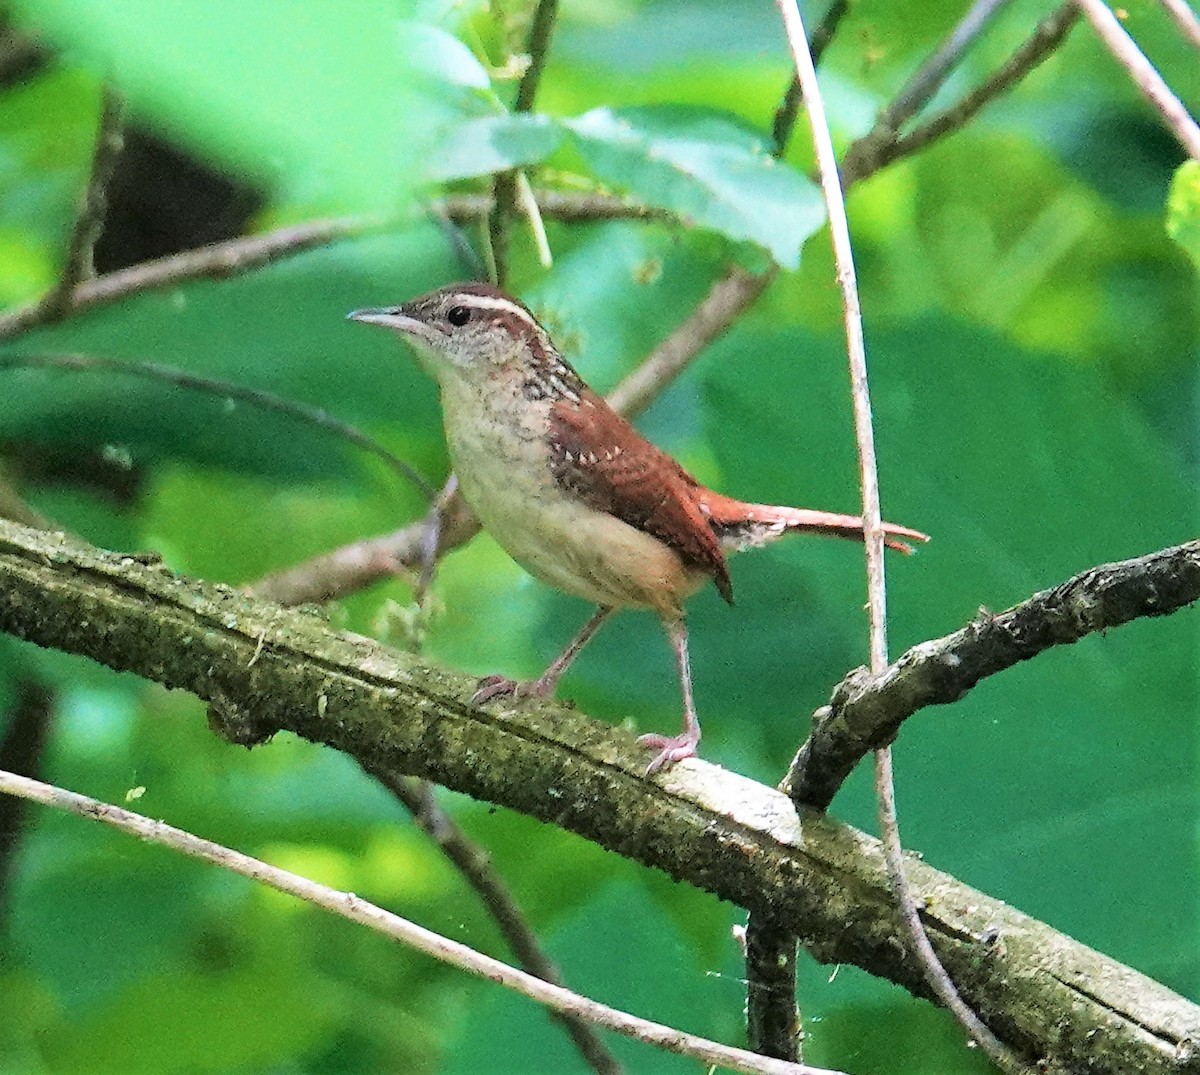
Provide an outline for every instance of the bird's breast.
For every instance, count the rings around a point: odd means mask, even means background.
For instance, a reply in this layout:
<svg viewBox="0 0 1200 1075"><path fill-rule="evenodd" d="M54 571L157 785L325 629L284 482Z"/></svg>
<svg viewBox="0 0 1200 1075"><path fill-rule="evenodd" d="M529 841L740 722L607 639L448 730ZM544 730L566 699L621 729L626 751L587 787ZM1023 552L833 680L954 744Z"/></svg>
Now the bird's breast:
<svg viewBox="0 0 1200 1075"><path fill-rule="evenodd" d="M664 616L678 616L683 602L703 584L706 576L684 565L677 554L663 542L605 512L593 509L560 485L550 468L549 404L505 398L503 393L490 393L485 397L468 390L442 389L448 450L463 496L490 535L527 571L551 586L594 603L617 607L651 607Z"/></svg>

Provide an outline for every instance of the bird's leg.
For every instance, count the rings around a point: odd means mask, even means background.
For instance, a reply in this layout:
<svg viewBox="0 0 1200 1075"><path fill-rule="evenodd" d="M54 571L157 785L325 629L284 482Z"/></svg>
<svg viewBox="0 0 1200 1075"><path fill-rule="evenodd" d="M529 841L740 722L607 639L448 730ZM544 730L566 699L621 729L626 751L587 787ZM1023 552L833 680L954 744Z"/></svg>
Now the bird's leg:
<svg viewBox="0 0 1200 1075"><path fill-rule="evenodd" d="M600 606L575 637L539 678L531 681L518 681L497 675L487 677L481 680L471 699L472 704L480 704L498 697L510 696L515 698L528 697L548 697L552 695L559 679L564 674L575 658L615 609L608 606Z"/></svg>
<svg viewBox="0 0 1200 1075"><path fill-rule="evenodd" d="M684 706L684 722L682 732L674 738L658 734L647 734L639 737L639 743L660 750L646 768L646 776L685 758L695 756L701 736L701 732L694 702L688 652L688 641L686 621L681 617L664 623L676 658Z"/></svg>

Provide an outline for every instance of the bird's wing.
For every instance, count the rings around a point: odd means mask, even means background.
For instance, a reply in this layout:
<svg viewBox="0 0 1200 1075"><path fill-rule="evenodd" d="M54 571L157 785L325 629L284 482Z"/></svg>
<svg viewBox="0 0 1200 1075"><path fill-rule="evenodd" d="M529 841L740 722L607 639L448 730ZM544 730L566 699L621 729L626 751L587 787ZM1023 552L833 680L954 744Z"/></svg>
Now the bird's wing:
<svg viewBox="0 0 1200 1075"><path fill-rule="evenodd" d="M591 390L586 388L576 400L562 398L552 407L549 434L551 470L559 485L592 508L611 515L667 544L685 563L711 575L721 595L732 604L732 585L721 545L694 495L700 485L673 459L650 443Z"/></svg>

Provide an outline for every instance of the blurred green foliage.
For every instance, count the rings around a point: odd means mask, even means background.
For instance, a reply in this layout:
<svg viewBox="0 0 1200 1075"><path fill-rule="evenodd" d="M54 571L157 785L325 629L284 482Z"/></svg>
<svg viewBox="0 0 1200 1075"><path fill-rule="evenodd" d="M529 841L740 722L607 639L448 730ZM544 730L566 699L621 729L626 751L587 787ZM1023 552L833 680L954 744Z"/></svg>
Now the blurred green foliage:
<svg viewBox="0 0 1200 1075"><path fill-rule="evenodd" d="M790 70L772 6L630 0L564 5L535 117L510 116L513 83L499 78L508 31L483 4L9 0L0 11L51 51L48 65L0 92L0 305L30 302L54 282L89 163L102 78L126 95L132 119L265 195L258 228L332 211L395 213L397 225L228 280L197 282L123 302L5 343L0 352L78 351L171 363L303 399L363 426L436 480L446 472L434 391L393 342L344 323L349 308L398 300L472 271L420 206L430 176L469 191L492 168L546 161L549 182L599 182L693 217L695 225L548 224L556 265L544 273L518 225L511 281L597 388L609 388L688 312L730 259L791 258L821 221L801 172L764 163L761 147ZM981 605L998 610L1083 568L1189 539L1197 529L1197 178L1110 59L1082 27L1056 56L964 131L854 189L849 203L865 310L886 514L935 535L915 559L889 562L892 651L961 626ZM283 898L65 817L36 813L6 879L0 963L0 1072L10 1075L194 1072L575 1071L583 1068L559 1029L531 1006ZM905 841L939 866L1199 1000L1195 622L1188 612L1049 653L910 723L896 747ZM421 496L327 435L251 409L114 376L4 371L0 431L5 439L68 452L107 446L143 479L133 504L31 478L23 491L46 513L101 544L161 550L175 569L237 584L421 514ZM385 904L435 930L507 957L479 903L397 805L344 758L287 737L247 754L214 740L195 700L4 640L0 699L24 676L53 685L58 705L43 769L54 782L115 802L144 787L135 808ZM753 310L662 395L640 425L707 482L750 499L853 511L858 498L850 408L827 236L819 231ZM548 827L446 793L445 804L489 852L572 985L614 1004L727 1041L741 1036L742 972L729 930L742 914ZM707 592L693 603L693 659L708 758L773 784L841 674L866 658L861 555L849 544L794 541L735 562L736 609ZM432 658L479 672L536 673L587 612L529 579L483 536L441 565L426 649ZM983 1071L943 1014L858 971L803 966L808 1060L865 1074ZM838 33L822 75L838 143L860 134L963 7L860 0ZM564 686L585 710L653 730L674 729L679 701L668 650L652 617L629 613L599 637ZM1200 100L1200 71L1155 2L1129 3L1127 25L1193 109ZM938 96L948 102L1006 57L1046 8L1013 2ZM397 580L343 602L331 615L352 629L398 638L413 595ZM835 801L835 813L870 829L874 810L865 771ZM684 1071L695 1067L626 1042L612 1043L633 1072ZM787 158L802 168L810 155L800 135Z"/></svg>

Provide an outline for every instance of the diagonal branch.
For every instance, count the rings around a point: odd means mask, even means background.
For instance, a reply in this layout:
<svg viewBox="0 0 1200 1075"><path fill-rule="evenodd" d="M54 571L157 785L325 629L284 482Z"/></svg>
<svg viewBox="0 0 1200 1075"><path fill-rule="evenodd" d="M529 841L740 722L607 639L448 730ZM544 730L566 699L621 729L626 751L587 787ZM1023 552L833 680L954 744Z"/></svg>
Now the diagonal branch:
<svg viewBox="0 0 1200 1075"><path fill-rule="evenodd" d="M522 173L518 170L509 170L495 174L492 185L493 205L488 217L487 235L494 282L502 286L506 283L510 226L512 218L519 207L526 207L533 232L544 244L544 231L536 202L531 198L521 199ZM514 108L517 113L527 113L532 109L544 69L557 14L558 0L538 0L534 14L527 47L528 64L519 83ZM540 251L544 264L550 260L548 247Z"/></svg>
<svg viewBox="0 0 1200 1075"><path fill-rule="evenodd" d="M1200 161L1200 127L1177 96L1172 92L1156 69L1121 25L1117 17L1103 0L1075 0L1077 7L1082 11L1105 46L1117 61L1126 71L1144 97L1157 112L1190 157Z"/></svg>
<svg viewBox="0 0 1200 1075"><path fill-rule="evenodd" d="M0 771L0 793L16 796L106 824L140 839L222 868L305 901L348 920L367 927L435 959L510 988L560 1014L568 1014L679 1055L695 1058L709 1065L755 1075L842 1075L833 1071L774 1061L624 1013L514 968L455 941L421 927L350 893L339 891L166 824L98 800L8 772Z"/></svg>
<svg viewBox="0 0 1200 1075"><path fill-rule="evenodd" d="M1159 0L1176 25L1183 36L1194 48L1200 50L1200 21L1186 0Z"/></svg>
<svg viewBox="0 0 1200 1075"><path fill-rule="evenodd" d="M877 677L860 668L848 674L835 689L830 704L815 715L815 728L794 759L785 787L796 802L820 809L826 808L848 774L864 755L895 738L903 721L926 706L954 703L986 677L996 674L1051 647L1074 643L1089 634L1116 627L1141 617L1167 615L1200 600L1200 540L1138 558L1091 568L995 616L985 611L958 632L915 646Z"/></svg>
<svg viewBox="0 0 1200 1075"><path fill-rule="evenodd" d="M1008 0L976 0L944 42L931 54L897 94L880 118L875 127L897 132L931 100L969 48L984 32Z"/></svg>
<svg viewBox="0 0 1200 1075"><path fill-rule="evenodd" d="M257 235L245 236L139 264L98 277L78 281L65 305L52 309L45 298L0 316L0 341L13 338L37 326L48 324L136 295L203 279L225 279L311 250L395 226L397 222L378 217L352 216L315 220ZM671 214L603 193L581 194L542 190L535 193L541 215L569 222L615 219L671 219ZM486 218L494 202L488 195L452 195L435 204L438 209L457 222Z"/></svg>
<svg viewBox="0 0 1200 1075"><path fill-rule="evenodd" d="M355 635L336 633L320 618L251 599L227 587L182 579L167 571L57 535L0 522L0 630L197 694L212 703L211 722L228 738L251 745L282 729L341 750L375 771L420 777L568 829L616 852L766 916L797 935L819 961L852 963L928 996L922 973L893 941L900 928L878 842L817 812L796 809L786 796L707 763L688 759L654 782L643 778L644 760L632 735L566 707L545 703L480 710L465 703L476 683ZM1103 1075L1200 1075L1200 1009L1159 985L914 858L906 863L934 948L970 1003L1008 1043L1048 1066Z"/></svg>
<svg viewBox="0 0 1200 1075"><path fill-rule="evenodd" d="M69 240L63 269L56 285L43 299L43 316L50 320L61 318L70 307L75 290L79 284L95 276L94 249L102 230L107 206L107 189L123 146L123 103L114 91L103 89L92 164L78 214Z"/></svg>
<svg viewBox="0 0 1200 1075"><path fill-rule="evenodd" d="M487 854L472 841L437 802L431 783L403 776L386 769L373 772L370 767L364 766L365 771L376 777L409 811L415 823L434 840L442 852L482 901L522 969L545 982L561 987L562 981L557 967L544 952L504 881L491 866ZM549 1013L561 1023L583 1058L598 1075L618 1075L623 1070L592 1028L590 1022L575 1012L552 1008Z"/></svg>
<svg viewBox="0 0 1200 1075"><path fill-rule="evenodd" d="M1027 40L986 80L959 101L905 135L879 124L848 148L841 166L843 187L848 190L853 184L864 180L895 161L914 154L934 142L959 130L974 118L982 108L1014 87L1060 46L1080 16L1073 0L1067 1L1040 22Z"/></svg>
<svg viewBox="0 0 1200 1075"><path fill-rule="evenodd" d="M802 90L799 79L793 75L786 92L774 115L772 123L772 137L773 155L778 158L782 157L788 145L803 98ZM819 66L826 50L832 42L839 26L849 10L849 0L832 0L822 20L817 26L808 42L808 46L814 65Z"/></svg>
<svg viewBox="0 0 1200 1075"><path fill-rule="evenodd" d="M57 310L45 308L44 301L19 308L0 317L0 341L11 339L32 328L53 323L97 307L111 304L131 296L200 279L221 279L259 268L278 260L343 239L384 228L384 221L372 218L348 217L312 221L262 234L218 243L147 262L80 282L73 290L69 303Z"/></svg>

